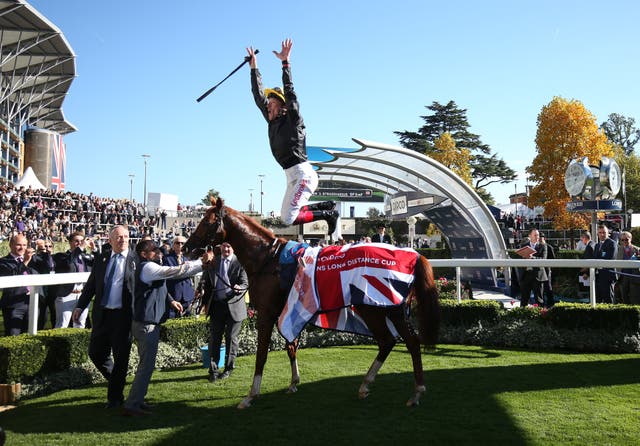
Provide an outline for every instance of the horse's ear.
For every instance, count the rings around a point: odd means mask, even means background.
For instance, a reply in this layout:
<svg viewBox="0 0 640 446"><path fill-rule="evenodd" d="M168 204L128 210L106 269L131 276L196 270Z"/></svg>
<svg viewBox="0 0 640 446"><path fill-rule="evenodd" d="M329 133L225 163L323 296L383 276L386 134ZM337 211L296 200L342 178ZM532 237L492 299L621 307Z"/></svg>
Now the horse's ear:
<svg viewBox="0 0 640 446"><path fill-rule="evenodd" d="M224 205L224 200L220 197L218 197L215 206L217 207L215 208L221 209Z"/></svg>

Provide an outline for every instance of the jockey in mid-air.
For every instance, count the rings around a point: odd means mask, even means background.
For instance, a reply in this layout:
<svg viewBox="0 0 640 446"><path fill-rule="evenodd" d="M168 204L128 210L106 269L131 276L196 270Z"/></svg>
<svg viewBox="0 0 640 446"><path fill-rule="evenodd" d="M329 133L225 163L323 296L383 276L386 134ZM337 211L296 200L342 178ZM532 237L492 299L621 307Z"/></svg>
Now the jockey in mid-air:
<svg viewBox="0 0 640 446"><path fill-rule="evenodd" d="M273 51L276 57L282 61L282 74L284 91L278 87L263 90L261 75L257 67L256 53L252 47L247 48L251 72L251 83L254 100L268 123L268 132L270 145L273 156L285 171L287 186L281 210L281 218L285 224L300 224L318 220L327 220L330 236L335 230L339 215L332 200L308 205L309 200L318 185L318 176L308 161L306 147L306 134L304 122L299 112L299 104L293 86L289 58L292 46L292 39L286 39L282 44L281 52Z"/></svg>

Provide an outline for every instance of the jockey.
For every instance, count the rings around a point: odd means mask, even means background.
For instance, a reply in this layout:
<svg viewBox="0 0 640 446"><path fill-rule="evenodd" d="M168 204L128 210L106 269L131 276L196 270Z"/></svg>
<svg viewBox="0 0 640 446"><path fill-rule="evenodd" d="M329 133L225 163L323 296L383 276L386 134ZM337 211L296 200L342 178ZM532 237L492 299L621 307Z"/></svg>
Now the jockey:
<svg viewBox="0 0 640 446"><path fill-rule="evenodd" d="M263 90L261 75L257 67L256 53L252 47L247 48L251 71L251 83L254 100L268 123L269 142L273 156L285 171L287 185L280 216L285 224L300 224L318 220L327 220L330 235L335 231L339 215L335 208L335 202L327 201L308 205L309 200L318 185L318 176L307 159L305 126L299 111L299 104L292 83L289 57L292 46L292 39L286 39L282 44L281 52L272 51L282 62L284 93L279 87Z"/></svg>

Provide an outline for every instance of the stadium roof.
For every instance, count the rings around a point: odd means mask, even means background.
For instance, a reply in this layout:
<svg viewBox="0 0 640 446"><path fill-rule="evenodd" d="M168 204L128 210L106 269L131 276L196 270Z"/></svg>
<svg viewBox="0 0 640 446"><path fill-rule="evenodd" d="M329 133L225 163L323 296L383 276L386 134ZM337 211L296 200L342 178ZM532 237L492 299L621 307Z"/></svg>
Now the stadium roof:
<svg viewBox="0 0 640 446"><path fill-rule="evenodd" d="M78 130L65 118L62 108L63 101L75 76L75 54L60 30L34 8L23 0L0 0L0 117L10 123L27 124L64 134Z"/></svg>

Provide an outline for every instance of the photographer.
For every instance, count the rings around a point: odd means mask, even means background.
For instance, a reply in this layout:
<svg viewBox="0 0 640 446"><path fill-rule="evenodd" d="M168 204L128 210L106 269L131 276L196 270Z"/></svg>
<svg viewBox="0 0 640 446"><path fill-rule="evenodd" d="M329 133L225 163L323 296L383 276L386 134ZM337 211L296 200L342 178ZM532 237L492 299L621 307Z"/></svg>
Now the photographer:
<svg viewBox="0 0 640 446"><path fill-rule="evenodd" d="M85 240L84 234L80 232L73 232L68 236L69 248L65 253L58 253L54 255L55 271L57 273L89 272L93 264L94 257L92 253L87 253L84 245L88 245L92 252L95 251L95 245L92 239ZM56 319L55 328L67 328L72 318L72 314L83 288L83 283L72 283L59 285L55 287L55 293ZM85 325L88 313L88 308L85 309L77 320L73 322L73 328L85 328Z"/></svg>

